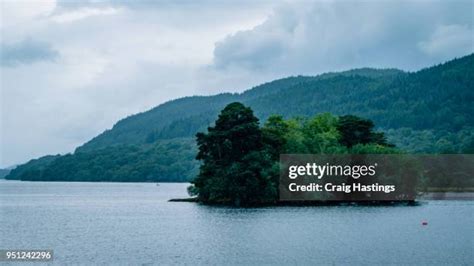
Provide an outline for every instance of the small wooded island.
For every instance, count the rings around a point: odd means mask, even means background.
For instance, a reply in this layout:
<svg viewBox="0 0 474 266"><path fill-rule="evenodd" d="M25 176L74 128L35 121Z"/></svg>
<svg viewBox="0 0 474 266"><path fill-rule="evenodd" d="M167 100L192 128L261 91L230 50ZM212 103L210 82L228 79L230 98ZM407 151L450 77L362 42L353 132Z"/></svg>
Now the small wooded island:
<svg viewBox="0 0 474 266"><path fill-rule="evenodd" d="M207 204L221 204L239 206L269 205L278 204L279 170L279 154L388 154L401 153L395 147L387 142L383 133L374 131L374 125L372 121L351 115L335 116L329 113L319 114L310 118L299 118L285 119L281 116L277 115L270 116L262 127L251 109L238 102L234 102L226 106L219 115L213 127L209 127L207 133L200 133L196 134L198 149L198 153L196 158L202 162L198 175L193 181L188 190L190 195L196 196L195 201Z"/></svg>

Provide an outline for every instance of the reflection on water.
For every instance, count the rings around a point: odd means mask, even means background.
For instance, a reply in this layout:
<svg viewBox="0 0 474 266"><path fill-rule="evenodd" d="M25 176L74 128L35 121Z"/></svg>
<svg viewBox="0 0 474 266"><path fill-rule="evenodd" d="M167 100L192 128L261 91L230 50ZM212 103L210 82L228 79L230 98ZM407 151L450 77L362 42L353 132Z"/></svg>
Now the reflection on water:
<svg viewBox="0 0 474 266"><path fill-rule="evenodd" d="M245 209L203 206L193 203L167 202L168 199L186 197L186 184L168 184L122 183L63 183L0 181L0 249L12 248L35 249L54 249L55 263L112 264L255 264L370 264L470 264L473 260L474 234L473 221L474 201L425 201L420 206L372 207L343 206L339 207L277 207ZM423 220L429 221L427 226L420 225Z"/></svg>

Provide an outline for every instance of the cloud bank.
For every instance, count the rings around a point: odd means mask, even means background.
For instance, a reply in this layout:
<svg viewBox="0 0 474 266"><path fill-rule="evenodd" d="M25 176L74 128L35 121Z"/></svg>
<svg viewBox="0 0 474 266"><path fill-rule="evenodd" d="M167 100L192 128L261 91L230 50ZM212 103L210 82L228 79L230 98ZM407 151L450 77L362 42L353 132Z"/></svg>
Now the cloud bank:
<svg viewBox="0 0 474 266"><path fill-rule="evenodd" d="M251 30L238 32L217 43L214 52L214 66L219 69L250 69L254 71L271 72L282 74L308 74L359 67L395 67L407 70L414 70L458 56L463 56L473 51L473 23L472 2L468 1L437 2L423 1L348 1L331 2L330 1L312 3L304 2L286 5L280 8L262 24Z"/></svg>

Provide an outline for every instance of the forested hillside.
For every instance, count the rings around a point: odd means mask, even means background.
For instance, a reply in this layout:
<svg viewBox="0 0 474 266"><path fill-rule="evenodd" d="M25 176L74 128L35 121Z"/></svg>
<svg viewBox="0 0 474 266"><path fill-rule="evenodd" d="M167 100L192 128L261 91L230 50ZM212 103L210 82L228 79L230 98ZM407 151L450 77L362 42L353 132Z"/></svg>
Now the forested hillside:
<svg viewBox="0 0 474 266"><path fill-rule="evenodd" d="M77 149L79 151L91 150L112 145L146 143L152 142L158 139L166 139L178 137L193 137L199 131L205 130L215 118L220 110L229 103L237 101L246 103L256 110L260 119L265 119L273 113L274 107L272 103L268 104L268 99L273 101L276 96L278 101L300 85L304 87L314 84L321 86L320 93L331 93L323 88L330 85L333 79L344 78L348 83L357 82L352 78L365 79L378 82L391 80L404 73L398 70L357 69L339 73L329 73L314 77L291 77L277 80L257 86L240 94L234 94L226 93L213 96L197 96L187 97L167 102L146 112L134 115L121 120L110 130L106 131ZM297 106L285 106L287 110L281 110L284 112L277 112L286 116L291 115L311 115L317 112L309 111L302 114L293 109ZM313 91L303 92L313 94ZM300 97L306 98L305 94ZM337 99L337 95L332 95Z"/></svg>
<svg viewBox="0 0 474 266"><path fill-rule="evenodd" d="M187 181L197 170L198 166L194 159L196 152L194 140L189 139L179 139L159 141L152 144L140 145L126 145L112 146L88 152L70 154L62 156L44 157L12 170L8 179L18 179L36 181L44 180L55 181L99 181L132 182L170 181L181 182Z"/></svg>
<svg viewBox="0 0 474 266"><path fill-rule="evenodd" d="M404 150L421 153L472 153L474 149L474 54L412 73L391 69L382 70L370 69L360 69L337 73L330 73L312 77L291 77L266 83L239 94L226 93L213 96L195 96L182 98L165 103L145 112L128 117L120 121L111 129L106 131L77 149L74 154L58 157L46 157L16 168L6 177L10 179L39 180L103 180L116 181L115 176L121 176L120 181L181 181L193 178L196 170L196 164L191 155L194 151L194 136L197 132L206 130L216 118L219 111L229 103L237 101L251 107L260 121L265 121L270 115L279 114L287 118L298 116L313 116L318 113L329 112L338 115L352 114L373 120L378 129L385 132L389 142ZM144 158L155 152L163 154L167 159L159 158L142 161L133 158ZM175 168L169 167L169 161L179 163ZM174 143L178 148L169 148L170 143ZM94 168L104 164L104 170ZM94 162L100 159L100 164Z"/></svg>

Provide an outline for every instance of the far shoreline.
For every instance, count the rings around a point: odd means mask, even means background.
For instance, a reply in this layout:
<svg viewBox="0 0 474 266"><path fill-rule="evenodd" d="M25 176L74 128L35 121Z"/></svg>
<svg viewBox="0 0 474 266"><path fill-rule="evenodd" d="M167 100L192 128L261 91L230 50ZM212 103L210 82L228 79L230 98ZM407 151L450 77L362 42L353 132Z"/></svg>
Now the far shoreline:
<svg viewBox="0 0 474 266"><path fill-rule="evenodd" d="M415 200L395 201L360 201L356 202L352 201L281 201L274 203L267 203L251 205L247 207L261 207L284 206L415 206L427 200L445 200L468 201L474 200L474 192L426 192ZM195 197L190 197L188 198L174 198L167 201L170 202L188 202L197 203L210 206L231 206L227 203L214 203L210 204L201 202Z"/></svg>

